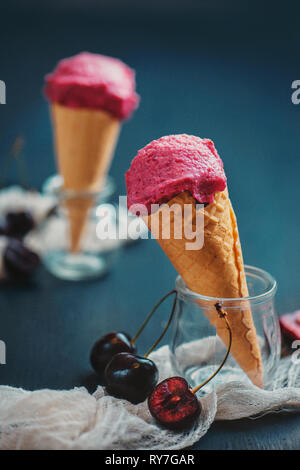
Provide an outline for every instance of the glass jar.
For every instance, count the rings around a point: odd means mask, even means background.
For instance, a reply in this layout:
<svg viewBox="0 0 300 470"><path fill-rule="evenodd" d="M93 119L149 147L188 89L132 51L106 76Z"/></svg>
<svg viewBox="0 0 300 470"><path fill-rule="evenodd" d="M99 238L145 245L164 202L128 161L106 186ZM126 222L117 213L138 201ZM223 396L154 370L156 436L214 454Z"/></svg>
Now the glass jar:
<svg viewBox="0 0 300 470"><path fill-rule="evenodd" d="M180 276L176 281L177 298L175 314L173 322L173 332L170 346L172 363L176 373L185 377L192 387L197 386L209 377L219 366L227 351L227 345L216 335L216 329L209 320L210 313L217 302L221 304L225 311L230 309L230 315L238 314L241 309L245 308L245 301L251 310L262 358L264 388L271 388L273 376L280 358L281 345L279 323L274 308L274 298L277 287L275 279L264 270L250 266L245 266L245 270L249 293L249 297L241 299L215 298L199 295L189 290ZM221 372L204 389L205 393L217 384L226 381L239 380L250 380L230 354Z"/></svg>
<svg viewBox="0 0 300 470"><path fill-rule="evenodd" d="M103 192L91 192L65 191L61 189L55 193L56 207L47 218L40 229L39 238L43 240L42 255L44 264L49 271L57 277L66 280L82 280L96 278L105 275L116 259L123 242L118 236L119 211L116 205L109 203L103 203ZM99 229L100 225L104 227L105 234L100 234Z"/></svg>
<svg viewBox="0 0 300 470"><path fill-rule="evenodd" d="M62 190L63 184L63 177L58 174L54 174L47 178L43 184L42 189L42 193L48 196L59 198ZM104 203L110 201L114 195L116 190L116 185L114 180L111 176L107 175L102 189L99 195L98 202Z"/></svg>

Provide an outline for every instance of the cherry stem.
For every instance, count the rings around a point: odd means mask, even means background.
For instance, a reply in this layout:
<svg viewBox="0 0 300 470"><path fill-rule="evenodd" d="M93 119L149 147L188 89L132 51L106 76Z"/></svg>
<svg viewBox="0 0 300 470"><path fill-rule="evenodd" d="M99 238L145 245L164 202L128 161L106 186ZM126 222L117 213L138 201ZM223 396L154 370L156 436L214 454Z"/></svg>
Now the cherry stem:
<svg viewBox="0 0 300 470"><path fill-rule="evenodd" d="M17 165L18 176L21 186L26 189L30 189L28 177L27 165L23 150L25 142L22 136L18 136L15 140L8 155L9 159L14 159Z"/></svg>
<svg viewBox="0 0 300 470"><path fill-rule="evenodd" d="M165 300L165 299L174 294L175 294L175 298L173 304L172 310L167 324L159 338L145 355L146 359L159 343L164 336L169 327L174 315L177 297L177 292L176 290L172 290L163 296L153 308L146 318L142 325L134 337L131 341L131 344L134 344L154 314L158 308Z"/></svg>
<svg viewBox="0 0 300 470"><path fill-rule="evenodd" d="M159 337L153 345L143 357L147 358L157 346L163 338L169 327L171 323L175 313L175 310L177 298L177 292L178 291L174 290L172 291L171 291L162 298L156 305L153 310L155 311L167 297L173 294L175 294L175 296L173 304L171 313L169 318L167 324ZM152 314L155 313L152 310ZM151 317L152 316L151 314L150 319Z"/></svg>
<svg viewBox="0 0 300 470"><path fill-rule="evenodd" d="M227 318L227 314L220 303L216 303L215 306L220 318L224 319L229 333L229 342L226 354L222 362L218 368L208 379L198 386L193 389L191 392L196 393L209 382L218 374L224 365L230 353L232 342L232 332Z"/></svg>

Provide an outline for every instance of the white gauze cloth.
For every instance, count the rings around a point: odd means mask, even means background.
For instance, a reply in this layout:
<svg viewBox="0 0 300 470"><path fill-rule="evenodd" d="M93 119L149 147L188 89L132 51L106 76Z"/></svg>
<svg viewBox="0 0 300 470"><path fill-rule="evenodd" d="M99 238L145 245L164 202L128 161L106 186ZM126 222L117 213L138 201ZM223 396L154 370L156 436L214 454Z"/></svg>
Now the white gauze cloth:
<svg viewBox="0 0 300 470"><path fill-rule="evenodd" d="M127 450L177 450L190 446L201 438L208 430L215 420L231 420L283 410L300 411L300 367L289 358L281 360L274 379L273 390L268 391L257 388L237 369L231 379L226 380L226 371L222 378L224 383L217 385L206 395L200 397L202 409L200 417L195 426L187 432L175 432L159 427L151 416L146 402L136 405L107 395L104 388L100 386L91 396L85 388L76 388L68 391L40 390L31 392L6 386L0 386L0 449L38 449ZM155 362L159 370L160 380L174 375L170 360L170 352L168 346L163 346L149 356ZM194 342L190 350L186 344L186 353L193 360Z"/></svg>

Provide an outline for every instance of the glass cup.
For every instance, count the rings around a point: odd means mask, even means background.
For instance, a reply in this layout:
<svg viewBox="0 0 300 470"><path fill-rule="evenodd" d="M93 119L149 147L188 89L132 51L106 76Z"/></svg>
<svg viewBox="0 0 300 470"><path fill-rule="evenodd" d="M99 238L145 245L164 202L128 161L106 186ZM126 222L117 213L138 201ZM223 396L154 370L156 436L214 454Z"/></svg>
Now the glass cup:
<svg viewBox="0 0 300 470"><path fill-rule="evenodd" d="M257 334L262 359L264 388L272 388L272 380L280 358L281 345L279 323L274 308L274 298L277 287L275 279L264 270L250 266L245 266L245 270L249 293L249 297L241 299L236 298L232 299L206 297L195 293L189 290L180 276L176 279L177 300L173 326L172 339L170 344L172 365L176 373L184 377L194 387L205 381L218 367L226 354L228 341L226 345L217 335L215 327L211 324L208 318L214 306L217 302L221 304L225 311L230 308L231 315L245 307L245 301L250 307ZM211 382L204 387L203 393L209 392L216 384L234 380L250 380L230 354L223 368Z"/></svg>
<svg viewBox="0 0 300 470"><path fill-rule="evenodd" d="M47 178L44 183L42 187L42 193L46 195L58 198L59 199L63 184L63 177L58 174L54 174ZM107 202L111 200L115 193L116 189L116 185L114 180L111 176L107 175L102 189L98 196L98 202Z"/></svg>
<svg viewBox="0 0 300 470"><path fill-rule="evenodd" d="M60 190L56 189L55 194L56 208L47 219L40 230L43 232L40 237L43 241L43 262L47 269L58 278L75 281L96 278L105 274L116 260L122 244L117 235L118 219L118 211L115 205L103 202L103 196L102 191L96 192L81 192ZM106 233L104 238L99 237L99 224L101 219L105 226L112 228L111 233ZM49 194L53 196L53 192L49 191Z"/></svg>

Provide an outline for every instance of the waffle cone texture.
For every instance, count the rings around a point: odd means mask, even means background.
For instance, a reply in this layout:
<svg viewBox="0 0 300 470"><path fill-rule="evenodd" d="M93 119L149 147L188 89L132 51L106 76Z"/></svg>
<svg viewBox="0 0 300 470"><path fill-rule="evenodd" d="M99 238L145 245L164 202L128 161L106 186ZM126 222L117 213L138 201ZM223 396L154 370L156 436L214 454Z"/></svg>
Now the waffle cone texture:
<svg viewBox="0 0 300 470"><path fill-rule="evenodd" d="M214 202L203 209L197 207L197 201L187 192L179 193L152 215L142 217L153 233L159 244L191 291L206 296L218 298L238 298L247 297L248 293L238 229L234 212L226 189L222 192L216 193ZM245 300L241 304L238 309L226 308L228 319L232 332L232 343L231 352L237 362L256 386L263 387L263 378L262 361L255 328L249 303ZM179 239L178 234L178 227L182 227L187 223L191 224L192 230L196 230L196 215L199 210L203 212L204 220L204 243L202 248L188 251L186 247L192 240L186 238L183 230ZM215 307L211 306L202 310L215 327L218 335L227 346L228 340L228 333L223 320L218 317ZM169 210L171 206L178 208L170 212L170 239L164 238L163 233L162 220L168 220L163 217L163 211ZM183 218L185 204L191 204L190 219Z"/></svg>

